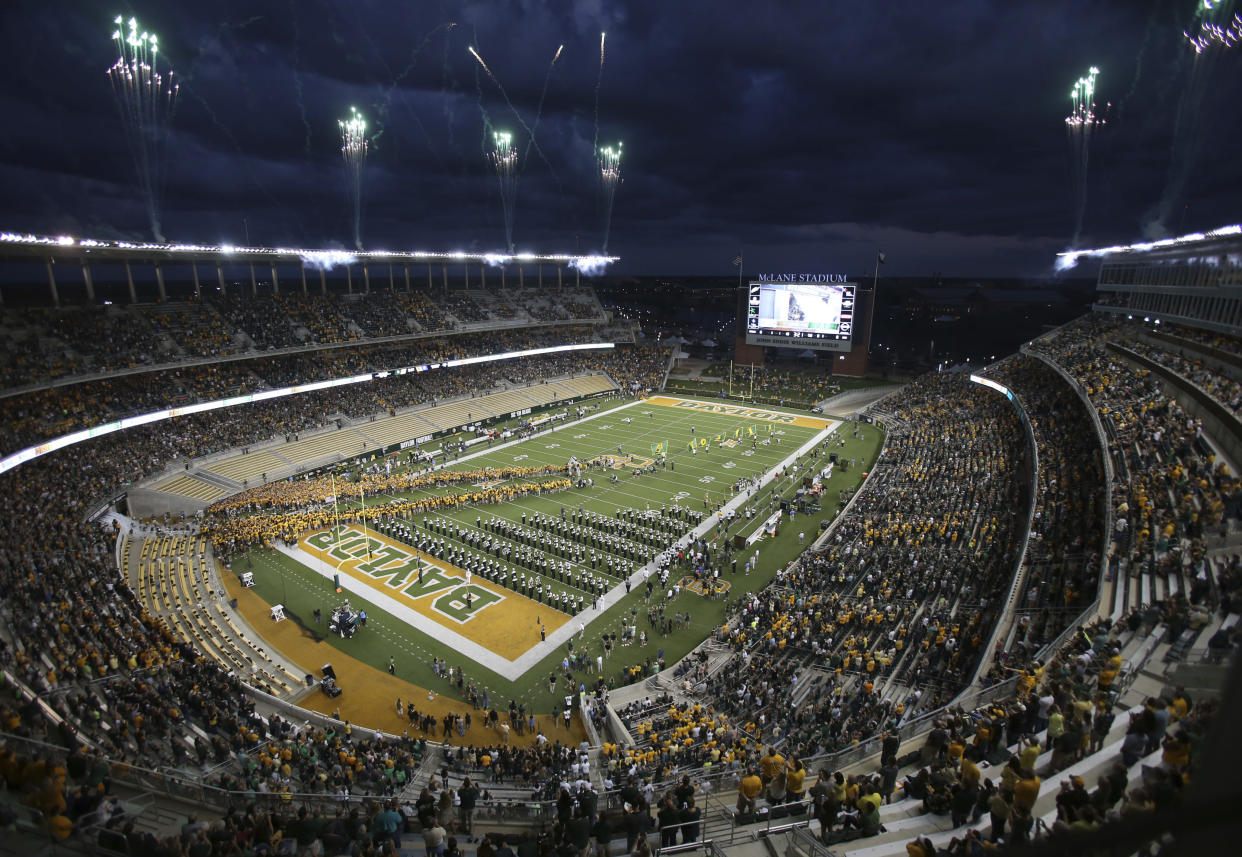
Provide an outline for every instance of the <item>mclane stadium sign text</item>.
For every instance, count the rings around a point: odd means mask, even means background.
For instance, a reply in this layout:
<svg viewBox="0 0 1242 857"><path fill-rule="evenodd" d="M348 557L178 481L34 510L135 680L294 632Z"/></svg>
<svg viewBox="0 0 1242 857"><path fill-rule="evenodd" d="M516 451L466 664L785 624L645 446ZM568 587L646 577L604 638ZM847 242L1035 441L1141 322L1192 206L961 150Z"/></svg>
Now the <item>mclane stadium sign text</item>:
<svg viewBox="0 0 1242 857"><path fill-rule="evenodd" d="M846 274L791 274L761 273L757 275L757 279L764 282L781 283L846 283L850 280Z"/></svg>

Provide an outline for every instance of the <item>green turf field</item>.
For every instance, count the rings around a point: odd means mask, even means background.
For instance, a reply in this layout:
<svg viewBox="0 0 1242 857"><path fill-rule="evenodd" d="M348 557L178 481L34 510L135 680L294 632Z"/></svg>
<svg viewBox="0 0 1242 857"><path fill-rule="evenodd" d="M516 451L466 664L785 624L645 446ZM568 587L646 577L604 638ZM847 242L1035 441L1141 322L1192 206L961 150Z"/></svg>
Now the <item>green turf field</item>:
<svg viewBox="0 0 1242 857"><path fill-rule="evenodd" d="M597 417L560 424L555 431L502 447L479 444L447 468L464 470L511 465L565 464L572 455L583 461L602 455L621 456L637 466L657 457L653 447L666 443L669 466L656 466L654 473L635 476L630 469L616 471L586 470L595 485L501 504L464 508L438 515L468 530L477 530L476 519L497 516L519 525L523 512L559 517L563 506L572 515L578 508L612 518L618 509L655 510L677 504L701 514L733 497L732 485L742 478L757 477L774 468L819 432L816 428L773 424L771 437L767 421L638 402L623 410L599 411ZM708 598L685 590L664 606L666 616L689 613L690 623L662 634L648 622L648 608L664 601L659 589L648 604L641 585L590 624L581 643L575 633L575 652L584 648L591 659L590 670L575 671L575 680L591 684L597 677L593 656L602 652L601 634L620 631L624 618L649 634L648 644L617 647L603 666L606 679L624 685L628 668L645 662L663 648L666 663L671 665L721 624L727 608L745 593L761 588L818 534L820 521L834 517L840 500L854 490L881 445L879 429L864 425L857 440L849 422L800 461L800 476L826 464L829 451L857 463L843 472L839 467L827 484L820 511L783 524L778 535L739 552L738 573L723 565L720 577L732 586L724 598ZM565 655L564 647L512 682L450 651L441 642L352 595L350 601L368 611L368 626L349 641L328 635L333 646L382 669L390 656L396 658L400 677L445 693L449 684L431 672L433 656L464 667L467 679L487 687L495 700L522 699L539 711L552 711L565 689L550 694L547 680ZM257 593L270 603L283 603L296 617L309 617L317 607L326 614L339 599L330 581L300 563L274 551L256 550L233 564L234 570L254 570ZM732 527L718 536L751 535L770 514L774 496L792 497L802 482L782 477L750 499L751 517L744 506ZM735 448L690 452L688 444L704 437L731 439L740 427L743 435ZM748 576L740 569L757 548L761 554L757 570ZM424 530L421 516L405 523L417 533ZM450 537L459 552L478 550ZM368 505L393 498L368 496Z"/></svg>

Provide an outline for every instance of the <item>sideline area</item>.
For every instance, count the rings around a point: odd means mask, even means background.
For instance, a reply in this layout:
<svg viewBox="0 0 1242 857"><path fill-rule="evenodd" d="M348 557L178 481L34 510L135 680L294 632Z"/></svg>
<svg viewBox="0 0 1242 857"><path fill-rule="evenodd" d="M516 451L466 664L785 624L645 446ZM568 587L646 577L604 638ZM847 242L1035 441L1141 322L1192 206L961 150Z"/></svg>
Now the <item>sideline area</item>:
<svg viewBox="0 0 1242 857"><path fill-rule="evenodd" d="M357 725L398 735L408 731L411 735L421 734L410 727L407 719L397 715L394 701L400 699L415 706L420 714L433 716L439 721L446 715L473 712L471 725L462 736L453 735L455 741L478 745L491 745L501 742L502 735L482 725L482 712L474 712L469 702L404 679L400 669L393 675L349 655L322 638L317 638L293 621L271 622L268 604L252 589L243 588L233 574L224 574L228 597L238 599L238 612L256 629L262 629L263 638L291 661L315 676L323 664L333 664L343 693L339 697L330 698L315 689L295 700L294 704L309 711L337 717ZM537 728L550 737L577 743L585 737L585 730L578 717L573 718L568 733L562 721L548 713L536 714ZM524 736L511 733L510 744L518 746L534 746L536 737L529 732ZM492 704L499 712L508 699L493 698ZM425 737L440 738L438 731Z"/></svg>

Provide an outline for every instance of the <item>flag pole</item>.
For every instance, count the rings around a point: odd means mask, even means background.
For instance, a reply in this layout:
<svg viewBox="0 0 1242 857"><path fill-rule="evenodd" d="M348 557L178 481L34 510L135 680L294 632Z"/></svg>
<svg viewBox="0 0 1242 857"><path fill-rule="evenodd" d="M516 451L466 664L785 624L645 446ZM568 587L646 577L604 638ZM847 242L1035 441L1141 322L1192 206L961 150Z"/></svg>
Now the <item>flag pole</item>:
<svg viewBox="0 0 1242 857"><path fill-rule="evenodd" d="M869 368L870 351L871 345L872 325L877 303L878 273L878 269L882 259L882 253L877 251L873 281L872 297L868 311L868 320L864 360L864 378Z"/></svg>

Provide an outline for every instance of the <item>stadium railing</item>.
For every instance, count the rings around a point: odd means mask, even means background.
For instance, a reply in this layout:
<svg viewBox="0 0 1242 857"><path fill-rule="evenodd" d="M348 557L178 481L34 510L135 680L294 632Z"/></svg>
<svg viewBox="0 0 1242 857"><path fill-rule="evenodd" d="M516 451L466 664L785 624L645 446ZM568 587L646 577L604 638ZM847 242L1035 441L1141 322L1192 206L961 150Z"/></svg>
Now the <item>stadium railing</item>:
<svg viewBox="0 0 1242 857"><path fill-rule="evenodd" d="M1026 581L1026 557L1038 499L1039 487L1039 460L1038 447L1031 422L1019 396L1011 390L1008 398L1013 404L1020 418L1030 456L1028 460L1029 470L1028 512L1014 566L1009 593L1004 603L1004 610L995 620L992 631L967 686L975 686L982 675L986 675L992 664L995 654L997 641L1007 635L1014 620L1019 599Z"/></svg>
<svg viewBox="0 0 1242 857"><path fill-rule="evenodd" d="M659 384L656 389L661 392L664 391L670 374L676 362L676 356L678 352L678 346L674 346L669 355L669 359L665 367L663 375Z"/></svg>
<svg viewBox="0 0 1242 857"><path fill-rule="evenodd" d="M717 846L711 838L689 842L683 842L676 845L653 848L653 853L659 855L688 854L701 851L706 855L713 855L713 857L724 857L724 852Z"/></svg>
<svg viewBox="0 0 1242 857"><path fill-rule="evenodd" d="M881 419L873 419L872 424L876 425L883 433L883 440L874 460L868 469L866 478L856 488L843 508L840 508L830 525L814 540L809 550L818 550L832 537L841 522L845 520L857 499L862 496L871 483L888 448L889 432L887 423Z"/></svg>
<svg viewBox="0 0 1242 857"><path fill-rule="evenodd" d="M591 745L597 747L601 745L601 739L592 716L593 709L591 699L589 695L584 692L578 694L578 712L586 731L588 740Z"/></svg>
<svg viewBox="0 0 1242 857"><path fill-rule="evenodd" d="M204 783L185 770L168 767L155 769L114 760L107 760L111 781L141 793L139 799L127 802L131 815L137 815L136 810L151 804L141 795L156 795L221 811L244 805L272 808L304 806L331 814L338 808L377 805L400 796L396 794L356 794L281 792L264 792L249 790L231 790ZM480 799L476 806L476 820L549 823L556 819L556 802L551 800ZM0 733L0 742L5 748L40 757L67 752L69 748L9 733Z"/></svg>
<svg viewBox="0 0 1242 857"><path fill-rule="evenodd" d="M972 711L1013 694L1019 679L1015 676L997 684L964 692L943 705L901 723L895 731L903 744L931 730L933 722L956 710ZM841 770L861 763L871 757L879 757L883 735L877 734L855 745L828 753L817 754L801 758L807 770ZM673 772L672 777L690 776L692 782L702 788L706 785L708 792L718 792L725 785L736 781L743 772L742 766L736 762L731 765L721 764L695 770L680 769ZM601 794L601 806L604 798Z"/></svg>

